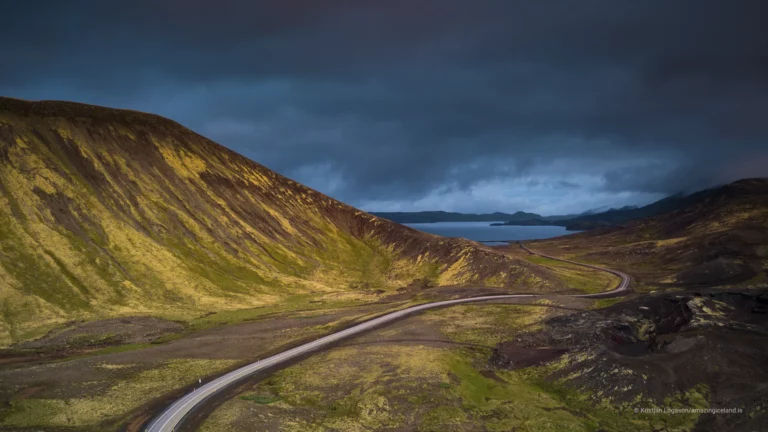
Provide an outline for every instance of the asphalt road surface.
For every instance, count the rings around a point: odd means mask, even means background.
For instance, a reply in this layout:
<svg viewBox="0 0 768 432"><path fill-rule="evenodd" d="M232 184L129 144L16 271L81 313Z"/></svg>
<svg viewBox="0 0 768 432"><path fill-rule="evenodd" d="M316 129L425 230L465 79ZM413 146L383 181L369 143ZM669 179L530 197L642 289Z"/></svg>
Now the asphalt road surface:
<svg viewBox="0 0 768 432"><path fill-rule="evenodd" d="M571 297L578 297L595 298L615 296L627 290L630 282L630 277L625 273L615 270L592 265L559 258L533 251L526 247L524 244L520 243L520 247L529 253L554 260L560 261L607 272L615 275L621 278L621 283L613 290L605 292L592 294L571 295Z"/></svg>
<svg viewBox="0 0 768 432"><path fill-rule="evenodd" d="M175 431L189 413L207 399L219 391L255 373L275 366L297 357L322 348L349 337L424 310L466 303L515 298L534 297L539 296L534 294L511 294L474 297L436 302L419 305L393 312L335 333L239 368L211 381L180 398L150 422L145 431L150 432L170 432ZM530 253L551 259L575 264L608 272L620 277L622 281L614 290L595 294L572 295L574 297L588 297L595 298L619 295L628 289L630 278L625 273L613 270L562 259L531 251L521 243L521 247Z"/></svg>

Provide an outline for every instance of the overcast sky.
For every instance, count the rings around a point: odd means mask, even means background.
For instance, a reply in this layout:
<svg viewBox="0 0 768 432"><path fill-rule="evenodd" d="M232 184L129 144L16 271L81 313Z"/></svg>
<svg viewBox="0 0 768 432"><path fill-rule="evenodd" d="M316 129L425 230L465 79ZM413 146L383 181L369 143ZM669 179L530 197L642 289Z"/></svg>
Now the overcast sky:
<svg viewBox="0 0 768 432"><path fill-rule="evenodd" d="M31 99L61 99L141 110L164 115L279 172L348 203L373 211L439 210L477 212L526 210L546 214L571 213L605 205L644 204L672 193L698 189L741 178L768 175L768 2L761 0L638 1L634 0L492 1L448 0L275 0L271 1L199 0L73 1L0 0L3 17L0 31L0 95Z"/></svg>

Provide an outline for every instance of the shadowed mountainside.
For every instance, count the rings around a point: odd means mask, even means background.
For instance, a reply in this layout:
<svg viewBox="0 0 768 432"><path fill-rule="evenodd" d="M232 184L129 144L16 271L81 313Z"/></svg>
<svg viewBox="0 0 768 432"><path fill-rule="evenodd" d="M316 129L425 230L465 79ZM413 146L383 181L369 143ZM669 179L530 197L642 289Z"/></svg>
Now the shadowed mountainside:
<svg viewBox="0 0 768 432"><path fill-rule="evenodd" d="M578 215L552 216L544 217L533 215L538 217L506 219L504 223L495 223L490 225L495 226L511 225L516 226L563 226L572 231L587 230L619 226L629 222L645 218L650 218L682 209L705 201L713 194L717 193L718 188L710 188L687 195L683 194L677 194L665 198L642 207L627 206L617 209L613 208L606 210L597 209Z"/></svg>
<svg viewBox="0 0 768 432"><path fill-rule="evenodd" d="M33 102L0 97L0 345L36 337L58 324L71 320L147 314L183 320L215 311L248 308L277 303L292 295L316 295L332 293L387 292L416 282L431 285L472 284L545 290L560 284L548 271L466 240L443 238L424 233L364 213L284 177L165 118L144 113L65 102Z"/></svg>
<svg viewBox="0 0 768 432"><path fill-rule="evenodd" d="M703 192L700 198L683 208L659 216L633 221L622 227L600 229L548 241L536 242L536 248L543 248L553 253L568 254L576 259L596 260L630 268L641 283L645 282L652 287L681 286L700 287L732 284L751 285L765 285L768 279L768 178L742 180Z"/></svg>

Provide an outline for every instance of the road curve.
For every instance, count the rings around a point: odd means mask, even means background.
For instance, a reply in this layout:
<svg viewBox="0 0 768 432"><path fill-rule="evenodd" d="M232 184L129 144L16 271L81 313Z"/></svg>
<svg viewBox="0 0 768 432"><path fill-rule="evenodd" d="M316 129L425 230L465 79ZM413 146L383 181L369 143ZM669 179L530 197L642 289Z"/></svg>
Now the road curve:
<svg viewBox="0 0 768 432"><path fill-rule="evenodd" d="M592 294L570 295L572 297L577 297L596 298L614 296L617 294L627 290L630 282L630 277L626 273L619 271L583 263L560 258L533 251L528 248L522 243L520 243L520 247L531 254L538 255L545 258L573 264L598 270L613 274L621 278L621 282L615 289L610 291Z"/></svg>
<svg viewBox="0 0 768 432"><path fill-rule="evenodd" d="M150 432L173 432L190 412L208 398L225 388L255 373L327 346L346 338L372 329L376 327L424 310L465 303L514 298L539 297L535 294L512 294L508 295L496 295L441 301L419 305L396 311L318 339L237 369L219 377L192 391L176 401L159 415L151 421L145 431ZM627 290L630 280L629 276L622 272L549 256L531 251L521 243L520 246L529 253L552 259L579 265L608 272L620 277L622 281L614 290L595 294L571 295L575 297L596 297L612 296Z"/></svg>

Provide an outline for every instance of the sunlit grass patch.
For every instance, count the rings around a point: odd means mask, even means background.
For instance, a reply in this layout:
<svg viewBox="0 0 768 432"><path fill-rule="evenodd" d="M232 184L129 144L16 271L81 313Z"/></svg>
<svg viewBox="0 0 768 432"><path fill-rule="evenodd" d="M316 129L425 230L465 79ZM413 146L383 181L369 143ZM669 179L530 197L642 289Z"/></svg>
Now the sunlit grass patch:
<svg viewBox="0 0 768 432"><path fill-rule="evenodd" d="M523 257L530 262L547 267L555 273L569 288L573 288L586 293L596 293L610 290L615 287L620 283L620 278L612 274L602 271L586 267L547 258L535 255L528 255Z"/></svg>
<svg viewBox="0 0 768 432"><path fill-rule="evenodd" d="M533 306L506 304L479 304L475 305L462 305L426 312L423 319L439 325L442 332L452 340L489 346L494 346L498 343L510 338L518 331L536 329L539 323L544 317L547 310L545 306Z"/></svg>

